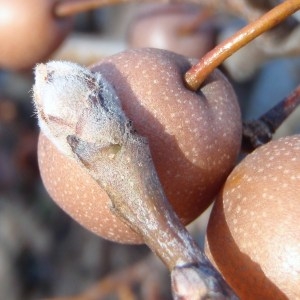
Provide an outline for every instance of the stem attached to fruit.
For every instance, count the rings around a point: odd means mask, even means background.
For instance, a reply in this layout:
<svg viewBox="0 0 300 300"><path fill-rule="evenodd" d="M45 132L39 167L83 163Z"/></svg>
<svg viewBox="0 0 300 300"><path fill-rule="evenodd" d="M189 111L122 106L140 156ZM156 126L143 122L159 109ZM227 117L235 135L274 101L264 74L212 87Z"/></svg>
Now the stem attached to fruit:
<svg viewBox="0 0 300 300"><path fill-rule="evenodd" d="M300 9L300 0L287 0L275 7L255 21L247 25L235 34L221 43L201 58L199 62L187 71L185 75L185 79L187 87L195 91L199 89L201 85L210 73L222 63L226 59L254 39L277 25Z"/></svg>
<svg viewBox="0 0 300 300"><path fill-rule="evenodd" d="M119 143L105 147L92 143L88 143L75 136L69 136L68 141L74 153L87 171L109 195L112 205L112 211L135 231L141 235L149 248L159 256L172 273L172 279L174 296L178 298L189 295L193 290L193 297L198 294L200 299L210 296L224 296L234 299L234 295L230 290L225 282L212 266L175 214L165 196L153 164L147 140L131 132L127 132Z"/></svg>
<svg viewBox="0 0 300 300"><path fill-rule="evenodd" d="M234 299L234 295L221 277L215 270L176 216L165 196L161 186L153 164L149 148L146 140L132 132L124 134L124 140L119 144L103 148L83 141L74 136L67 137L72 150L91 175L108 194L112 203L112 211L127 223L131 228L142 236L145 242L162 260L172 273L173 291L175 296L179 299L183 296L187 297L186 292L193 291L193 297L197 294L200 299L210 296L224 296Z"/></svg>
<svg viewBox="0 0 300 300"><path fill-rule="evenodd" d="M275 132L282 124L286 119L300 104L300 84L292 93L281 101L258 119L249 121L243 123L243 132L242 147L243 151L247 152L251 152L260 146L270 141L272 137Z"/></svg>

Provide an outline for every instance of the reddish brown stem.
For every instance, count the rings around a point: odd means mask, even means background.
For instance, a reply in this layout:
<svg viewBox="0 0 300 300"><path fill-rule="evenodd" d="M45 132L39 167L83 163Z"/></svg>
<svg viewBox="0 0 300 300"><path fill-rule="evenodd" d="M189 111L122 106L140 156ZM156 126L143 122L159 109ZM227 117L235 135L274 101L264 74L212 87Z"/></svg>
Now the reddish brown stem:
<svg viewBox="0 0 300 300"><path fill-rule="evenodd" d="M277 6L265 14L255 21L247 25L235 34L221 43L203 57L201 58L199 62L187 71L185 75L185 80L188 87L192 90L196 91L201 85L210 73L226 59L238 50L265 32L277 25L300 9L300 0L287 0Z"/></svg>
<svg viewBox="0 0 300 300"><path fill-rule="evenodd" d="M300 104L300 84L291 94L269 110L269 111L262 115L259 119L250 121L244 122L243 127L243 138L242 145L243 151L247 152L251 152L260 146L270 141L272 137L275 132L282 124L286 119Z"/></svg>
<svg viewBox="0 0 300 300"><path fill-rule="evenodd" d="M57 3L55 9L54 8L54 13L56 17L64 17L74 15L78 13L95 9L101 7L118 4L132 2L132 0L64 0L62 1Z"/></svg>
<svg viewBox="0 0 300 300"><path fill-rule="evenodd" d="M104 0L58 0L58 1L54 10L55 17L64 17L74 15L78 13L91 10L97 8L109 5L113 5L117 4L133 2L145 2L149 1L155 2L155 1L164 3L164 0ZM202 5L212 10L217 10L228 11L234 14L240 14L242 9L242 12L246 11L244 8L244 4L239 3L238 8L235 2L237 0L231 1L233 0L224 0L221 2L218 0L186 0L186 2L190 2ZM248 15L246 12L244 16L248 19ZM172 2L172 0L169 1Z"/></svg>

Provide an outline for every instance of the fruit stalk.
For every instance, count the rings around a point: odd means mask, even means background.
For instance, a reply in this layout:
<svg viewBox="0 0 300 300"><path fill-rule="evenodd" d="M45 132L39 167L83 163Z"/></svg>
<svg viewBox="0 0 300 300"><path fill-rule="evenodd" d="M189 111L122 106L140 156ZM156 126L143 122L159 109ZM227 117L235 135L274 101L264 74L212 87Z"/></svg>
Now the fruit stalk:
<svg viewBox="0 0 300 300"><path fill-rule="evenodd" d="M210 51L199 60L199 62L188 70L185 75L185 79L187 87L194 91L198 90L201 85L210 73L221 64L225 60L241 48L260 35L274 27L300 9L300 0L288 0L278 5L256 20L250 23L237 32L237 33L225 40Z"/></svg>
<svg viewBox="0 0 300 300"><path fill-rule="evenodd" d="M120 144L106 147L96 146L92 143L88 143L75 136L69 136L68 141L71 146L72 150L89 173L108 194L112 203L112 211L128 224L131 228L142 236L145 242L154 253L159 256L172 273L173 281L176 286L175 291L184 289L178 285L185 285L187 289L197 290L201 297L208 295L222 293L228 290L225 283L211 265L177 217L166 199L154 167L147 141L131 132ZM181 283L179 278L192 276L189 272L193 273L193 278Z"/></svg>

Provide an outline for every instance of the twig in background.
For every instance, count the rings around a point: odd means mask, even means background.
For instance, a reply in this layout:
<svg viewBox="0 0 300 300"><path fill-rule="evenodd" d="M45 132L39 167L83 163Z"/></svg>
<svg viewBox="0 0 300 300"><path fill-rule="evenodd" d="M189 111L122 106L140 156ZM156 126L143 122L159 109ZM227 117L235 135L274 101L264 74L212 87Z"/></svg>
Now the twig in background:
<svg viewBox="0 0 300 300"><path fill-rule="evenodd" d="M264 114L258 119L249 121L243 123L243 134L242 147L243 151L247 152L251 152L260 146L268 142L272 139L274 133L297 107L299 106L300 102L300 84L292 93Z"/></svg>

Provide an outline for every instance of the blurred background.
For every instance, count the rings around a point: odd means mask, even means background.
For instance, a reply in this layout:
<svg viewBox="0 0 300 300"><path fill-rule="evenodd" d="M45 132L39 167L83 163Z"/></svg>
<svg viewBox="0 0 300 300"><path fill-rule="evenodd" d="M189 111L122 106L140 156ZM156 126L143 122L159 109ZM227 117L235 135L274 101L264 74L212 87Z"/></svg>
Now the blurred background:
<svg viewBox="0 0 300 300"><path fill-rule="evenodd" d="M39 130L33 108L31 97L31 90L34 78L31 70L19 72L0 69L0 299L10 300L47 298L56 299L124 299L171 299L169 276L165 268L150 252L145 246L120 245L102 239L85 230L61 210L51 199L45 190L39 174L36 151ZM101 9L76 15L74 29L56 52L52 54L52 58L72 60L84 65L88 65L97 61L103 57L123 50L129 47L151 46L156 47L168 47L163 33L155 32L151 41L140 40L136 37L151 36L145 29L162 30L167 28L166 23L157 26L149 25L138 27L145 16L155 16L156 5L125 4ZM237 54L243 58L232 59L232 64L221 66L234 86L241 105L244 120L256 118L291 92L300 81L300 59L296 57L260 60L257 67L251 66L245 67L245 61L251 61L257 54L253 55L251 50ZM188 19L192 20L187 28L187 35L197 32L204 40L202 44L206 46L196 50L200 57L220 40L234 32L244 24L242 20L224 15L200 11L196 13L192 6L193 18L185 16L184 23ZM293 114L277 132L276 137L300 132L300 111L296 110ZM188 227L202 247L209 210L203 217L197 220ZM194 47L183 41L182 50L188 50ZM179 22L171 19L163 20L170 24ZM180 49L177 44L174 49ZM201 15L197 20L196 15ZM241 71L241 66L246 69Z"/></svg>

